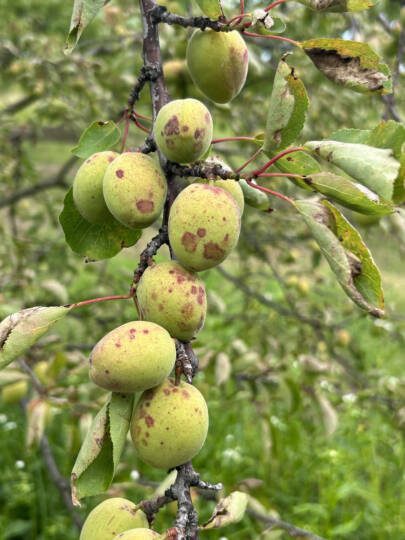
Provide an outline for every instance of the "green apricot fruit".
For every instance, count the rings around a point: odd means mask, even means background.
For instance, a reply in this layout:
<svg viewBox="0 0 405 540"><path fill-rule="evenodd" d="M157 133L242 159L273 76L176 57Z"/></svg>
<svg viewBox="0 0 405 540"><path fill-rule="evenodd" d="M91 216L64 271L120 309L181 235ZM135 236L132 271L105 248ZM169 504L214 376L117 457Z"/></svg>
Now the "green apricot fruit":
<svg viewBox="0 0 405 540"><path fill-rule="evenodd" d="M236 31L228 32L217 32L210 30L196 30L189 41L186 54L188 70L195 84L208 98L217 103L227 103L236 97L244 86L247 77L249 58L248 49L240 33Z"/></svg>
<svg viewBox="0 0 405 540"><path fill-rule="evenodd" d="M165 177L159 167L151 157L139 152L127 152L122 154L112 162L105 172L103 183L103 190L105 201L110 212L118 221L129 228L140 229L148 227L157 219L161 212L165 201L167 190L167 185Z"/></svg>
<svg viewBox="0 0 405 540"><path fill-rule="evenodd" d="M143 528L138 528L129 530L123 532L116 536L113 540L151 540L161 538L159 534L149 529Z"/></svg>
<svg viewBox="0 0 405 540"><path fill-rule="evenodd" d="M80 536L80 540L111 540L119 534L131 528L142 527L148 527L148 522L145 514L140 510L131 501L124 498L117 497L107 499L98 505L90 512L82 528Z"/></svg>
<svg viewBox="0 0 405 540"><path fill-rule="evenodd" d="M185 269L175 261L168 261L150 267L145 271L137 287L137 294L138 304L144 319L159 324L169 332L172 337L185 341L193 339L203 325L205 320L207 304L204 284L197 275Z"/></svg>
<svg viewBox="0 0 405 540"><path fill-rule="evenodd" d="M85 219L91 223L100 224L104 223L107 219L111 220L111 215L104 200L103 191L103 179L105 171L110 164L118 155L117 152L107 151L96 153L89 157L81 166L77 172L73 182L73 200L78 211Z"/></svg>
<svg viewBox="0 0 405 540"><path fill-rule="evenodd" d="M188 163L196 161L204 155L208 149L211 143L213 131L213 125L211 115L206 106L201 102L195 99L187 98L188 99L175 100L168 103L160 110L157 116L154 128L154 135L156 143L159 149L169 160L179 163Z"/></svg>
<svg viewBox="0 0 405 540"><path fill-rule="evenodd" d="M189 186L182 191L175 200L171 208L168 225L170 243L176 257L183 266L195 271L201 271L218 265L226 258L236 245L239 237L241 222L240 210L233 196L227 190L208 184L202 184L196 183Z"/></svg>
<svg viewBox="0 0 405 540"><path fill-rule="evenodd" d="M104 336L94 347L90 356L90 378L94 383L103 388L114 392L131 393L148 389L160 384L169 374L174 366L176 356L175 343L166 330L153 322L135 321L121 325Z"/></svg>
<svg viewBox="0 0 405 540"><path fill-rule="evenodd" d="M4 386L1 390L1 401L5 404L9 405L18 403L21 400L28 394L29 386L27 380L21 380Z"/></svg>
<svg viewBox="0 0 405 540"><path fill-rule="evenodd" d="M131 434L134 445L141 460L150 465L162 469L169 469L180 465L192 459L201 449L205 441L209 422L207 405L204 398L197 388L182 381L177 387L171 380L167 380L159 386L143 393L135 409L131 423Z"/></svg>

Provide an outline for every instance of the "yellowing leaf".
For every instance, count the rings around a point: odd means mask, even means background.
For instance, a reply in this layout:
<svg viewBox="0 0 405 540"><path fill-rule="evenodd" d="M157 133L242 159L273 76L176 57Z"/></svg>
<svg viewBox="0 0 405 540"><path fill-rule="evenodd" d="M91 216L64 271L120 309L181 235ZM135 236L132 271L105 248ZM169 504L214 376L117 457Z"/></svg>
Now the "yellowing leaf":
<svg viewBox="0 0 405 540"><path fill-rule="evenodd" d="M289 66L283 58L279 64L276 73L268 113L263 150L267 153L275 150L284 148L291 144L297 138L303 127L309 103L308 97L304 86L302 82L295 74L294 69Z"/></svg>
<svg viewBox="0 0 405 540"><path fill-rule="evenodd" d="M246 510L248 501L248 497L247 494L239 491L235 491L225 498L219 501L214 510L213 514L206 524L205 524L200 528L205 530L222 527L233 523L237 523L242 520Z"/></svg>
<svg viewBox="0 0 405 540"><path fill-rule="evenodd" d="M0 369L4 367L23 354L48 331L50 327L61 319L69 312L70 308L62 306L54 307L44 307L40 306L26 309L8 316L0 324Z"/></svg>
<svg viewBox="0 0 405 540"><path fill-rule="evenodd" d="M295 206L307 225L340 284L348 296L360 307L375 317L383 317L384 299L381 284L381 277L369 251L358 232L330 202L326 201L318 202L311 200L295 201Z"/></svg>
<svg viewBox="0 0 405 540"><path fill-rule="evenodd" d="M316 11L325 12L323 11L340 12L352 12L365 10L370 8L377 4L379 0L297 0L301 3L307 6Z"/></svg>
<svg viewBox="0 0 405 540"><path fill-rule="evenodd" d="M110 485L121 456L129 427L133 406L134 396L113 393L94 419L79 452L71 474L72 500L75 505L80 505L79 500L84 497L98 494L106 490Z"/></svg>
<svg viewBox="0 0 405 540"><path fill-rule="evenodd" d="M325 38L314 38L300 43L305 52L320 71L333 82L359 92L386 94L392 92L392 80L390 71L387 65L380 62L379 56L365 43L339 39Z"/></svg>
<svg viewBox="0 0 405 540"><path fill-rule="evenodd" d="M212 19L217 19L222 17L223 13L220 0L195 0L203 13L208 17Z"/></svg>
<svg viewBox="0 0 405 540"><path fill-rule="evenodd" d="M85 28L95 17L100 9L110 1L108 0L74 0L73 10L71 20L70 27L65 46L65 54L69 54L72 52L80 38L82 33Z"/></svg>

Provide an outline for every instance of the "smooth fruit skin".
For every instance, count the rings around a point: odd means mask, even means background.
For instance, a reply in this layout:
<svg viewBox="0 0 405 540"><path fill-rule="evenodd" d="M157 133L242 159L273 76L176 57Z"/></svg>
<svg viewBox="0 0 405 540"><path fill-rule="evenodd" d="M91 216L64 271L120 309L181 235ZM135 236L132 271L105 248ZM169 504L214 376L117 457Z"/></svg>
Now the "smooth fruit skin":
<svg viewBox="0 0 405 540"><path fill-rule="evenodd" d="M236 97L244 86L248 70L249 56L247 47L239 32L235 31L229 32L217 32L210 30L196 30L189 41L187 49L187 63L190 74L195 84L208 98L217 103L227 103Z"/></svg>
<svg viewBox="0 0 405 540"><path fill-rule="evenodd" d="M76 207L82 217L91 223L102 224L107 220L111 220L112 217L105 202L103 194L103 179L105 171L110 164L118 155L116 152L108 151L93 154L81 165L76 174L73 184L73 199Z"/></svg>
<svg viewBox="0 0 405 540"><path fill-rule="evenodd" d="M160 168L151 157L139 152L127 152L120 155L106 170L103 182L103 190L105 201L110 212L118 221L129 228L140 229L148 227L159 217L165 201L167 190L166 180Z"/></svg>
<svg viewBox="0 0 405 540"><path fill-rule="evenodd" d="M166 330L153 322L141 321L134 321L121 325L104 336L94 347L90 356L90 378L94 383L103 388L114 392L131 393L148 389L160 384L169 374L174 366L176 356L175 343Z"/></svg>
<svg viewBox="0 0 405 540"><path fill-rule="evenodd" d="M154 134L156 143L160 151L171 161L179 163L188 163L196 161L206 153L211 143L213 131L213 126L211 114L205 105L196 99L188 98L186 99L174 100L165 105L159 112L157 116L154 128Z"/></svg>
<svg viewBox="0 0 405 540"><path fill-rule="evenodd" d="M2 403L8 405L17 403L21 400L28 394L29 388L28 381L22 380L7 385L2 388L0 394Z"/></svg>
<svg viewBox="0 0 405 540"><path fill-rule="evenodd" d="M134 529L128 530L122 533L117 535L113 540L151 540L161 538L159 534L149 529L143 528Z"/></svg>
<svg viewBox="0 0 405 540"><path fill-rule="evenodd" d="M137 288L137 300L144 319L157 323L167 330L171 336L183 341L191 341L203 326L205 320L207 305L204 283L196 274L185 269L175 261L167 261L150 267L144 272Z"/></svg>
<svg viewBox="0 0 405 540"><path fill-rule="evenodd" d="M221 188L208 184L202 184L196 183L189 186L180 193L173 203L169 217L168 227L170 243L176 257L183 266L195 271L201 271L218 265L226 258L236 245L239 237L241 222L240 210L235 200L229 192Z"/></svg>
<svg viewBox="0 0 405 540"><path fill-rule="evenodd" d="M204 398L197 388L183 381L176 387L171 380L167 380L158 387L143 393L135 409L131 423L131 433L133 442L140 459L151 466L162 469L169 469L180 465L192 459L201 449L205 441L209 422L207 405Z"/></svg>
<svg viewBox="0 0 405 540"><path fill-rule="evenodd" d="M137 509L134 503L124 498L117 497L107 499L94 508L87 517L80 534L80 540L111 540L121 533L129 529L139 527L148 527L148 522L146 516L142 511Z"/></svg>

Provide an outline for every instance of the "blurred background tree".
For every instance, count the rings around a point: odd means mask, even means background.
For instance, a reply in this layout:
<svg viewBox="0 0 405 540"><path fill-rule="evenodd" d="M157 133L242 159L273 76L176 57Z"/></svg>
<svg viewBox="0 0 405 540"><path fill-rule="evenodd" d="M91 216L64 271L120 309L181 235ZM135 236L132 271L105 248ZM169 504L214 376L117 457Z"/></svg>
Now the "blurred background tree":
<svg viewBox="0 0 405 540"><path fill-rule="evenodd" d="M405 404L404 351L405 278L403 272L405 221L401 214L377 220L351 214L373 252L382 272L386 292L388 319L374 321L348 302L304 226L275 202L276 217L247 208L239 250L220 267L203 274L209 291L209 316L196 344L203 370L195 381L207 398L211 416L210 436L196 463L197 469L215 481L223 481L226 491L238 488L250 493L250 509L244 521L221 532L205 532L207 539L288 538L288 532L271 527L279 518L330 539L399 540L405 537L403 492ZM0 7L1 124L0 143L0 318L31 305L62 304L91 297L126 292L139 252L155 231L147 231L139 244L104 262L86 262L67 247L57 218L78 164L70 152L85 127L94 120L119 119L141 64L141 32L138 3L120 0L107 5L86 32L71 56L62 54L72 4L55 0L16 0ZM75 525L101 498L90 499L79 512L69 505L65 484L89 422L104 397L88 380L86 359L91 348L107 331L136 315L131 303L84 308L60 324L13 369L1 373L0 453L2 470L0 492L0 539L72 540L79 537ZM382 119L405 119L404 73L404 2L386 0L371 10L353 15L317 14L292 1L280 6L276 12L288 26L287 36L297 40L326 36L365 41L378 51L393 70L396 87L394 98L369 97L337 88L315 70L309 60L293 52L289 60L305 83L312 101L302 140L323 138L340 127L371 129ZM291 50L288 45L265 41L250 42L250 71L245 90L230 106L208 104L214 119L215 137L262 132L275 69L282 53ZM204 99L189 78L184 59L189 30L165 26L161 31L166 76L172 96ZM139 462L129 446L109 494L122 494L135 500L152 496L163 477ZM240 165L254 150L250 142L217 144L215 152L232 166ZM196 13L196 4L183 1L165 1L171 11ZM209 516L214 503L196 494L196 504L203 518ZM130 149L142 143L145 134L132 128L127 144ZM174 510L169 506L158 518L157 526L169 526ZM136 112L149 115L149 99L145 91ZM300 190L284 182L281 188L293 195ZM229 1L223 5L236 11L239 2ZM250 7L261 7L263 2L250 1Z"/></svg>

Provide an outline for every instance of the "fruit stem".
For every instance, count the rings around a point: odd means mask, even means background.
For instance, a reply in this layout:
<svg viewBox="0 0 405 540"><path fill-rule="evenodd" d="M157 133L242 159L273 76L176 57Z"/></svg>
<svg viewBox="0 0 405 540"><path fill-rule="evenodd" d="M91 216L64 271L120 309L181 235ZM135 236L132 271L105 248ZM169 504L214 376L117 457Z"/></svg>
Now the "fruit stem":
<svg viewBox="0 0 405 540"><path fill-rule="evenodd" d="M92 304L106 301L117 300L129 299L133 297L134 294L132 290L127 294L125 295L113 295L102 297L94 298L67 305L66 307L74 308L81 307Z"/></svg>
<svg viewBox="0 0 405 540"><path fill-rule="evenodd" d="M259 148L249 159L238 168L234 171L237 173L239 173L244 169L245 169L247 165L248 165L258 157L262 150L262 148Z"/></svg>
<svg viewBox="0 0 405 540"><path fill-rule="evenodd" d="M240 14L243 15L245 11L245 4L244 0L240 0Z"/></svg>
<svg viewBox="0 0 405 540"><path fill-rule="evenodd" d="M215 139L212 140L212 144L216 144L224 142L244 141L246 141L251 142L256 141L255 137L243 136L237 136L235 137L227 137Z"/></svg>
<svg viewBox="0 0 405 540"><path fill-rule="evenodd" d="M288 1L289 0L277 0L273 2L265 8L265 11L268 12L279 5L280 5Z"/></svg>
<svg viewBox="0 0 405 540"><path fill-rule="evenodd" d="M302 147L293 147L285 150L278 154L268 161L265 165L249 174L249 178L252 178L260 176L263 173L271 166L278 161L278 160L287 155L298 151L302 151L305 149Z"/></svg>
<svg viewBox="0 0 405 540"><path fill-rule="evenodd" d="M274 196L289 203L289 204L294 205L294 201L290 198L283 194L273 190L264 187L256 184L251 180L247 179L246 181L248 185L254 188L263 192Z"/></svg>
<svg viewBox="0 0 405 540"><path fill-rule="evenodd" d="M135 111L133 111L136 117L143 120L150 122L152 122L152 118L148 116L143 115Z"/></svg>
<svg viewBox="0 0 405 540"><path fill-rule="evenodd" d="M284 173L278 172L274 172L276 173L263 173L257 176L263 178L283 177L296 178L303 179L306 177L305 176L297 174Z"/></svg>
<svg viewBox="0 0 405 540"><path fill-rule="evenodd" d="M121 152L122 154L125 150L127 138L128 137L129 129L130 117L127 115L126 114L124 130L122 141Z"/></svg>
<svg viewBox="0 0 405 540"><path fill-rule="evenodd" d="M136 114L133 113L132 112L130 117L137 127L141 130L149 134L149 130L150 131L147 127L140 123L138 119L137 118Z"/></svg>
<svg viewBox="0 0 405 540"><path fill-rule="evenodd" d="M300 44L296 41L292 39L283 36L273 35L264 35L256 33L245 31L241 33L245 36L259 38L278 40L287 42L293 45L298 47Z"/></svg>

